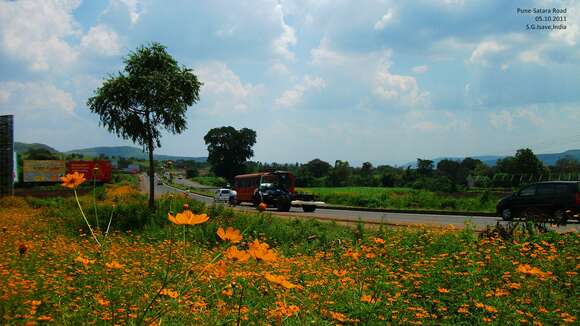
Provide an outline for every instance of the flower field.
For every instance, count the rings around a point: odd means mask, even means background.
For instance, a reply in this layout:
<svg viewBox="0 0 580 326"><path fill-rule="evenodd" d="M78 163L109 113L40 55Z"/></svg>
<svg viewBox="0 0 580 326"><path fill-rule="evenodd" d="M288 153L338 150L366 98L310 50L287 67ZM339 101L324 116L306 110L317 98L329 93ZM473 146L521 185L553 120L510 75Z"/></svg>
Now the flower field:
<svg viewBox="0 0 580 326"><path fill-rule="evenodd" d="M145 219L133 218L130 225L122 221L143 211L145 200L125 190L109 191L108 198L92 207L92 197L81 197L79 201L94 232L93 239L73 199L38 200L0 199L0 315L3 324L27 325L42 324L133 324L176 325L269 324L273 325L398 324L531 324L536 325L577 324L580 311L578 272L580 268L580 236L576 233L518 234L509 241L494 236L481 238L471 230L387 229L352 228L314 221L279 219L266 213L244 214L220 207L209 207L181 198L166 198L158 201L158 211ZM106 225L110 214L113 219L108 233ZM131 196L131 200L117 200L123 194Z"/></svg>

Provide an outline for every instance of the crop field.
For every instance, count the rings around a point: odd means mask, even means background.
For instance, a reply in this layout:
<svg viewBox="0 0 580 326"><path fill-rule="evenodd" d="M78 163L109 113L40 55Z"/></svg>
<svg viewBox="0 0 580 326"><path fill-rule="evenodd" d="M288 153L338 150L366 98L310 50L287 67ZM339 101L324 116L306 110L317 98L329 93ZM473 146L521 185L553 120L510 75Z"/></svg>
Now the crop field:
<svg viewBox="0 0 580 326"><path fill-rule="evenodd" d="M3 324L27 325L40 324L122 324L177 325L270 324L274 325L399 324L532 324L536 325L575 324L580 311L578 296L580 238L578 234L515 232L510 240L493 235L479 236L468 227L464 230L398 229L383 228L370 230L361 225L351 228L313 220L281 219L266 213L241 213L219 206L208 207L181 197L167 197L157 200L157 211L148 211L145 198L129 185L107 187L103 200L96 201L91 195L81 196L78 202L73 198L30 199L8 198L0 200L0 316ZM88 228L79 209L79 203L92 228Z"/></svg>
<svg viewBox="0 0 580 326"><path fill-rule="evenodd" d="M402 209L423 209L477 212L495 212L495 206L501 195L497 193L486 192L480 193L460 193L446 194L429 191L406 188L351 187L326 187L322 188L299 188L298 191L302 191L310 193L317 194L322 201L331 204L343 205L360 207Z"/></svg>

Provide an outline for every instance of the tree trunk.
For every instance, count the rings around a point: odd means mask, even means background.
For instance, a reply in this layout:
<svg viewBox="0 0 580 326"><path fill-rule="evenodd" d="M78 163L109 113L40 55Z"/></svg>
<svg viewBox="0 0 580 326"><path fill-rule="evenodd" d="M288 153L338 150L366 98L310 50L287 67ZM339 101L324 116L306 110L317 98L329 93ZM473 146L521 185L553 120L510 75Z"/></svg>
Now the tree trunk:
<svg viewBox="0 0 580 326"><path fill-rule="evenodd" d="M154 148L153 145L153 139L150 138L148 141L148 145L149 165L149 208L152 210L156 209L155 208L154 195L155 181L154 177L155 173L153 155Z"/></svg>

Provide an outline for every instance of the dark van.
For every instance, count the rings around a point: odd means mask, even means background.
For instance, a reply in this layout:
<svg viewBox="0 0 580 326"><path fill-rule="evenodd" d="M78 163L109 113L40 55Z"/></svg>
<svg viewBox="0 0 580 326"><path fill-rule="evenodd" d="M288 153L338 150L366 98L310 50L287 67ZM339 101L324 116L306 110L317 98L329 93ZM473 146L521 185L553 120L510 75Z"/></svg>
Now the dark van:
<svg viewBox="0 0 580 326"><path fill-rule="evenodd" d="M500 200L497 205L497 213L501 216L503 220L509 221L528 212L540 212L549 215L554 222L563 223L572 216L580 213L580 182L576 181L551 181L549 182L541 182L529 185L517 192Z"/></svg>

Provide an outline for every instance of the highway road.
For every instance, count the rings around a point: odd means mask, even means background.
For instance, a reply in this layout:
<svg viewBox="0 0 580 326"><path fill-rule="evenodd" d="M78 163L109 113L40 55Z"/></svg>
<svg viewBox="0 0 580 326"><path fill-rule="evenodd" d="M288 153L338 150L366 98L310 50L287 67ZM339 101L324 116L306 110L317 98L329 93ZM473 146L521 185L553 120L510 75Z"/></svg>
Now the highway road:
<svg viewBox="0 0 580 326"><path fill-rule="evenodd" d="M472 223L476 229L480 230L484 229L488 226L495 226L497 222L502 220L498 217L487 217L460 215L415 214L407 213L375 212L348 210L324 209L318 209L312 213L304 213L301 208L293 207L290 212L278 212L274 209L267 209L274 214L284 216L308 218L314 218L326 220L334 220L346 222L350 221L355 222L360 220L364 222L375 223L381 223L393 225L418 225L441 226L452 226L458 228L463 228L466 222ZM159 186L156 181L155 189L155 193L159 195L170 193L185 192L183 191L165 184ZM214 199L199 195L186 192L193 199L212 205ZM557 228L559 232L574 231L580 231L580 224L577 223ZM237 209L255 212L255 208L251 206L237 206ZM147 178L142 177L142 186L143 190L148 189L148 182Z"/></svg>

